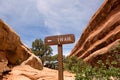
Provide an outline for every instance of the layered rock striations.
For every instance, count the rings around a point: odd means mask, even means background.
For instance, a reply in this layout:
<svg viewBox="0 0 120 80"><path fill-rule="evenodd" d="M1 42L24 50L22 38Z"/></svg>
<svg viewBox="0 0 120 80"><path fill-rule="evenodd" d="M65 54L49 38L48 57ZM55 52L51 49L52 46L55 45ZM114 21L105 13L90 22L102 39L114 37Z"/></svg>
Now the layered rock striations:
<svg viewBox="0 0 120 80"><path fill-rule="evenodd" d="M79 60L79 58L81 58L85 61L91 63L91 64L96 62L99 59L103 59L107 58L109 53L109 57L110 56L109 51L114 48L118 46L120 39L120 0L105 0L101 7L98 10L93 16L90 21L87 27L84 31L77 43L73 49L70 54L70 56L77 56ZM105 58L103 58L104 56Z"/></svg>
<svg viewBox="0 0 120 80"><path fill-rule="evenodd" d="M13 67L19 65L28 65L36 69L42 69L42 65L41 60L34 55L29 48L28 48L21 42L20 38L7 24L1 20L0 21L0 75L2 75L2 73L6 71L11 69Z"/></svg>

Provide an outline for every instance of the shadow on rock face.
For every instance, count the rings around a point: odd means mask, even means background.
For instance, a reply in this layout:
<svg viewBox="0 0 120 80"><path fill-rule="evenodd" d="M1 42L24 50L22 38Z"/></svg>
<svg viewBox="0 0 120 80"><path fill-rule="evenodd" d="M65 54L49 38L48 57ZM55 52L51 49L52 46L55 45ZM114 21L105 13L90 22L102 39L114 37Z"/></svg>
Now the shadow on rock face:
<svg viewBox="0 0 120 80"><path fill-rule="evenodd" d="M32 53L30 49L25 46L21 41L19 36L4 22L0 19L0 74L7 74L10 70L10 68L12 68L18 65L28 65L32 67L32 68L39 69L39 70L43 68L41 60Z"/></svg>

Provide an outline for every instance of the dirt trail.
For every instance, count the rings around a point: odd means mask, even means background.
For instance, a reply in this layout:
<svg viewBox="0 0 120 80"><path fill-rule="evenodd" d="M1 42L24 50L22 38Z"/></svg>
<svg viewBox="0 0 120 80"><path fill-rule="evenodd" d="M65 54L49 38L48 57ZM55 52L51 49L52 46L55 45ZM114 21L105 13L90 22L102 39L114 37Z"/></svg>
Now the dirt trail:
<svg viewBox="0 0 120 80"><path fill-rule="evenodd" d="M45 68L41 71L42 75L41 73L41 79L39 80L58 80L58 71L57 70L47 69L49 68ZM75 75L67 71L64 71L64 80L75 80L75 76L74 78Z"/></svg>
<svg viewBox="0 0 120 80"><path fill-rule="evenodd" d="M28 66L16 66L18 67L14 67L12 70L8 75L4 76L3 80L58 80L58 71L56 70L51 69L44 67L43 70L41 70L33 69L32 67ZM74 78L75 75L67 71L64 71L64 80L75 80L75 76Z"/></svg>

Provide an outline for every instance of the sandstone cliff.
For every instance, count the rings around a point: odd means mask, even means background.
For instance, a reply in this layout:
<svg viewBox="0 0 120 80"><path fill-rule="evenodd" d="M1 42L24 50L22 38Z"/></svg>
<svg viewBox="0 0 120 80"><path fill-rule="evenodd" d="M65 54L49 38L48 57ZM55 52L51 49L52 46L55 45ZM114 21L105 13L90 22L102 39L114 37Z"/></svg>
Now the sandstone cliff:
<svg viewBox="0 0 120 80"><path fill-rule="evenodd" d="M0 80L58 80L58 72L59 71L46 68L43 68L40 59L39 59L32 53L30 49L25 46L21 41L19 36L4 22L1 19L0 22ZM74 74L70 73L65 71L64 74L64 79L67 80L73 80L75 79ZM43 70L38 70L38 69L42 69Z"/></svg>
<svg viewBox="0 0 120 80"><path fill-rule="evenodd" d="M39 58L38 58L32 53L30 49L25 46L21 41L19 36L4 22L1 19L0 22L0 77L2 74L3 73L10 70L15 66L20 65L28 65L34 68L38 69L42 69L42 64Z"/></svg>
<svg viewBox="0 0 120 80"><path fill-rule="evenodd" d="M70 56L77 56L79 60L79 58L81 58L85 61L91 63L91 64L93 63L94 64L97 60L102 59L104 59L108 57L108 56L111 57L112 53L108 55L109 51L117 46L118 46L120 39L120 0L105 0L104 2L96 13L94 14L89 23L77 43L73 49L70 54Z"/></svg>

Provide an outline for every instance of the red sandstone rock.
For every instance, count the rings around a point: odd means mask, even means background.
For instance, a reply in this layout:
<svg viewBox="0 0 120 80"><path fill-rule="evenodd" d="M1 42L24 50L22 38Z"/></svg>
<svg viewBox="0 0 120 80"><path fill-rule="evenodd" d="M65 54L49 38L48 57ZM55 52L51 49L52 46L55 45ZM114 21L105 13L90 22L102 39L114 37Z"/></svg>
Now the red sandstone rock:
<svg viewBox="0 0 120 80"><path fill-rule="evenodd" d="M3 80L58 80L58 71L56 70L54 70L47 68L44 67L42 71L41 69L40 71L36 69L34 69L31 67L27 65L23 65L25 66L18 66L14 67L10 73L9 74L9 75L4 76ZM75 75L69 72L65 71L64 74L64 80L75 80L75 76L74 78Z"/></svg>
<svg viewBox="0 0 120 80"><path fill-rule="evenodd" d="M7 25L1 20L0 21L0 80L58 80L58 72L57 70L47 69L49 68L44 68L42 66L42 64L39 58L38 58L32 53L30 49L25 46L20 40L19 36ZM75 79L74 74L70 73L65 71L64 74L64 79L67 80L73 80ZM3 72L6 73L5 75L2 75ZM44 69L43 70L39 70L37 69L42 69L42 68ZM9 71L11 72L7 73L5 72Z"/></svg>
<svg viewBox="0 0 120 80"><path fill-rule="evenodd" d="M97 61L97 57L104 55L106 55L110 50L111 49L115 47L114 45L118 44L118 43L120 40L120 0L105 0L101 7L99 9L93 16L90 21L87 27L84 31L77 43L73 49L70 54L70 56L78 56L76 57L81 58L85 61L90 63L95 62Z"/></svg>
<svg viewBox="0 0 120 80"><path fill-rule="evenodd" d="M41 60L32 53L30 49L25 46L21 41L19 36L5 23L0 19L0 74L5 71L9 69L7 68L15 67L13 66L20 65L29 65L34 68L38 69L42 69L42 65Z"/></svg>

